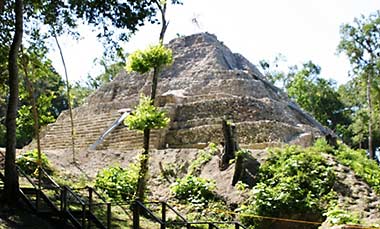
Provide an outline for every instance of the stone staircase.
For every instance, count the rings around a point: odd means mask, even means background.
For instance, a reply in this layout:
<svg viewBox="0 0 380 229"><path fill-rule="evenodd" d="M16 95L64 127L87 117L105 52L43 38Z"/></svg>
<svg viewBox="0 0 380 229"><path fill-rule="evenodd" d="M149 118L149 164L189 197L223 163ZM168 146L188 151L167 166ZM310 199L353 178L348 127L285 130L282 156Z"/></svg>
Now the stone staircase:
<svg viewBox="0 0 380 229"><path fill-rule="evenodd" d="M110 110L106 112L91 112L90 108L85 109L81 108L73 110L75 141L74 139L76 149L87 149L104 133L115 120L119 118L121 114L116 110ZM67 111L58 118L56 122L48 125L41 135L41 146L43 150L58 149L70 149L72 144L70 119ZM126 150L142 148L143 144L143 134L137 131L132 131L122 124L109 134L101 144L96 149L109 149ZM159 148L161 138L160 136L162 131L156 130L151 132L150 145L153 148ZM31 149L36 147L35 140L26 148Z"/></svg>

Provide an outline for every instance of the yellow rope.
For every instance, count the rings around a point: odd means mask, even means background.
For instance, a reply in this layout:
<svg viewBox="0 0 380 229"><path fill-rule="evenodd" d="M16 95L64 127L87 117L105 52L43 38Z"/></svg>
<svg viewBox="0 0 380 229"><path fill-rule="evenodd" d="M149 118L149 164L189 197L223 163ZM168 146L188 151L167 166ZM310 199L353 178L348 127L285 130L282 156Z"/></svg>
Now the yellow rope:
<svg viewBox="0 0 380 229"><path fill-rule="evenodd" d="M207 208L204 210L208 210L209 212L222 213L228 214L231 215L238 215L247 217L258 218L267 220L271 220L287 222L296 223L309 224L316 225L320 225L324 222L319 222L302 220L283 218L277 217L273 217L257 215L253 214L239 213L231 211L224 210L218 209L213 209ZM369 227L354 225L349 225L349 228L354 229L373 229L376 227ZM174 207L180 207L183 205L172 202L169 204ZM162 202L162 200L148 200L145 202ZM126 193L120 192L120 194L128 195L128 193ZM129 194L129 196L133 198L134 196Z"/></svg>
<svg viewBox="0 0 380 229"><path fill-rule="evenodd" d="M244 216L248 217L265 219L272 220L289 222L298 223L308 224L319 225L323 223L324 222L319 222L300 220L292 219L275 217L263 216L253 214L239 213L234 212L230 211L223 210L217 209L208 209L210 210L219 213L226 213L232 215L237 215Z"/></svg>

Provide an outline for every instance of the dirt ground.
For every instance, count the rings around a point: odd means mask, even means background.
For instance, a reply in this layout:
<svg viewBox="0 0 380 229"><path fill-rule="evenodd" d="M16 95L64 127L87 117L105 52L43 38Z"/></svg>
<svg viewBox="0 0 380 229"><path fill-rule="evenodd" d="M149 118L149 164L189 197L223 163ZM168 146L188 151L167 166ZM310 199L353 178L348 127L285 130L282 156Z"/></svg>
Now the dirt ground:
<svg viewBox="0 0 380 229"><path fill-rule="evenodd" d="M57 171L65 177L69 179L74 179L78 181L83 180L89 181L96 177L97 173L106 167L113 165L119 165L125 168L131 162L136 161L136 156L142 151L136 150L123 152L111 150L84 150L76 153L76 163L73 163L73 158L71 150L59 150L51 151L44 151ZM150 196L152 200L166 200L170 198L170 191L169 187L171 183L175 181L175 178L170 178L173 180L166 180L161 176L160 161L163 168L172 167L176 169L175 173L178 178L184 176L187 172L188 167L195 158L196 160L199 149L166 149L164 150L154 150L150 153L149 166L149 190L152 192ZM241 192L237 190L231 185L234 168L233 164L226 171L220 172L218 166L219 160L219 156L214 156L210 162L206 164L202 170L201 176L207 178L211 178L216 181L218 194L228 200L236 203L242 201Z"/></svg>

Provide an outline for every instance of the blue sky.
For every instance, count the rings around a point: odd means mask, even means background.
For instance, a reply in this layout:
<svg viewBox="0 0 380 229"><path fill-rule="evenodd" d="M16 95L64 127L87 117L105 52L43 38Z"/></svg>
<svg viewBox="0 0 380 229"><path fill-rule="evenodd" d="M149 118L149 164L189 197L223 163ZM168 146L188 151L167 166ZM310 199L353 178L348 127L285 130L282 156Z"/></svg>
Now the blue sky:
<svg viewBox="0 0 380 229"><path fill-rule="evenodd" d="M362 14L367 15L380 9L380 0L374 0L243 0L183 0L184 4L180 6L169 6L168 15L170 22L165 39L165 43L178 36L175 34L187 35L206 31L214 34L234 52L240 53L256 65L260 59L273 59L279 52L286 56L288 65L300 64L310 60L322 67L322 77L331 78L342 84L348 80L348 73L350 66L344 55L336 55L336 48L340 40L339 29L340 25L344 23L350 23ZM95 34L88 28L81 26L82 40L74 41L65 36L60 38L62 44L70 79L74 81L85 77L89 74L95 76L100 73L101 69L93 63L94 59L102 56L102 45L96 41ZM129 53L155 43L159 35L160 25L146 25L139 30L124 47ZM59 57L58 50L53 49L49 55L59 73L64 73ZM200 26L195 25L191 20L196 17Z"/></svg>

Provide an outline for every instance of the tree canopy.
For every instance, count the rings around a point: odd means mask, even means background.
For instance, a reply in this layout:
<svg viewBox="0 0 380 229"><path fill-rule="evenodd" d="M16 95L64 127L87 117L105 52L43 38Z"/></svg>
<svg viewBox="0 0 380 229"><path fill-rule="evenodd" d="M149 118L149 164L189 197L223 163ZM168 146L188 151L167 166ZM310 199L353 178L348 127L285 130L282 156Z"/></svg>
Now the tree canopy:
<svg viewBox="0 0 380 229"><path fill-rule="evenodd" d="M341 40L338 47L339 52L346 54L352 66L352 71L355 78L362 78L362 87L366 92L366 108L368 115L366 122L368 129L368 150L371 158L374 158L374 150L373 141L374 129L376 125L374 118L375 109L379 106L379 100L373 100L373 94L379 91L378 80L379 82L380 68L380 10L367 17L363 15L359 18L355 18L353 23L349 24L345 24L341 26Z"/></svg>

